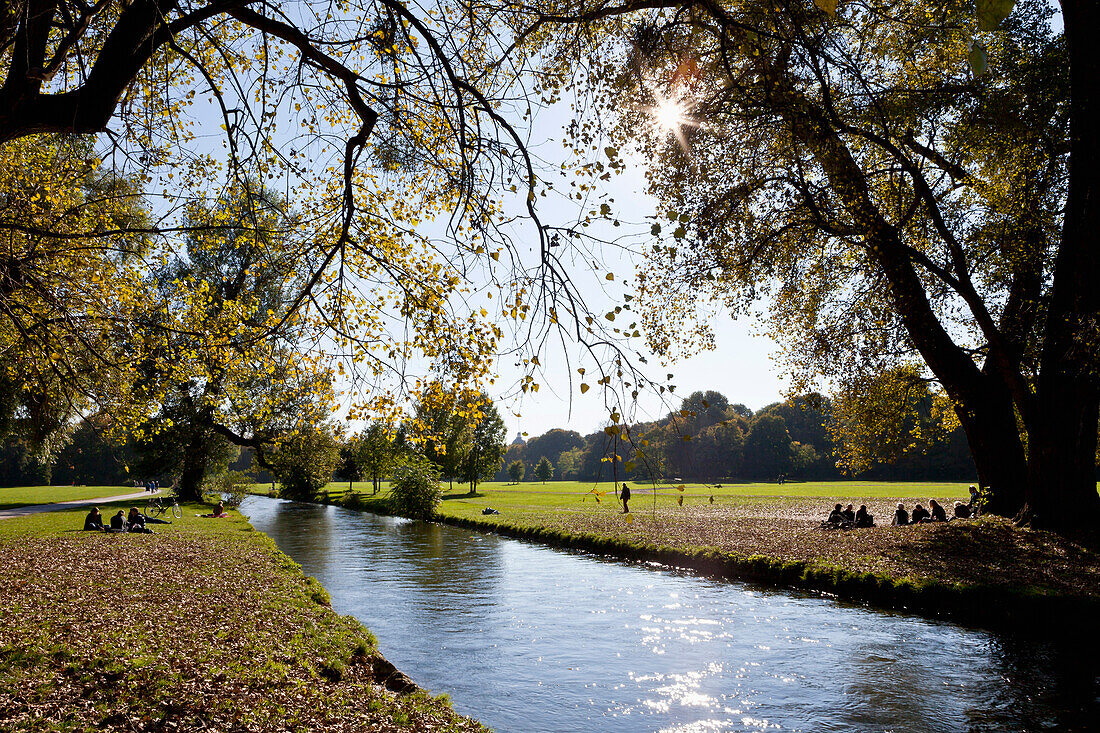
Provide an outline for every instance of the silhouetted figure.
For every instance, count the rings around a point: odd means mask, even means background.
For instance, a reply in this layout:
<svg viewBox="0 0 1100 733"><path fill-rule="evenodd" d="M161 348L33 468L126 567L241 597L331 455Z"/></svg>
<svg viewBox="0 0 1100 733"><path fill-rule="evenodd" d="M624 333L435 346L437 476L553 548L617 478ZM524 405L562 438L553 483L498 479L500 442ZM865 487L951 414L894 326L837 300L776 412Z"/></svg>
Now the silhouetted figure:
<svg viewBox="0 0 1100 733"><path fill-rule="evenodd" d="M981 499L979 491L977 487L971 484L969 487L970 498L967 507L970 511L970 516L976 516L980 513L981 503Z"/></svg>
<svg viewBox="0 0 1100 733"><path fill-rule="evenodd" d="M954 517L961 519L970 518L972 514L970 507L966 504L964 504L960 501L956 501L954 507Z"/></svg>
<svg viewBox="0 0 1100 733"><path fill-rule="evenodd" d="M944 509L935 499L930 499L929 502L931 510L931 521L936 522L947 522L947 517Z"/></svg>
<svg viewBox="0 0 1100 733"><path fill-rule="evenodd" d="M897 506L892 523L893 526L904 526L909 524L909 513L904 509L904 504L900 503Z"/></svg>
<svg viewBox="0 0 1100 733"><path fill-rule="evenodd" d="M631 497L631 491L628 485L624 482L621 488L620 497L623 504L623 513L629 513L628 502Z"/></svg>
<svg viewBox="0 0 1100 733"><path fill-rule="evenodd" d="M844 516L844 521L851 523L854 523L855 519L855 513L853 509L853 505L849 504L846 509L842 513L843 518Z"/></svg>
<svg viewBox="0 0 1100 733"><path fill-rule="evenodd" d="M111 531L122 532L126 531L124 511L120 509L115 515L113 515L110 521L110 527Z"/></svg>
<svg viewBox="0 0 1100 733"><path fill-rule="evenodd" d="M869 514L865 505L861 505L858 511L855 513L854 526L858 528L873 527L874 525L873 516Z"/></svg>
<svg viewBox="0 0 1100 733"><path fill-rule="evenodd" d="M914 509L911 516L910 521L911 524L917 524L929 519L931 515L921 504L917 504Z"/></svg>
<svg viewBox="0 0 1100 733"><path fill-rule="evenodd" d="M830 513L826 521L828 524L832 524L838 526L845 522L845 517L840 503L837 503L834 508Z"/></svg>

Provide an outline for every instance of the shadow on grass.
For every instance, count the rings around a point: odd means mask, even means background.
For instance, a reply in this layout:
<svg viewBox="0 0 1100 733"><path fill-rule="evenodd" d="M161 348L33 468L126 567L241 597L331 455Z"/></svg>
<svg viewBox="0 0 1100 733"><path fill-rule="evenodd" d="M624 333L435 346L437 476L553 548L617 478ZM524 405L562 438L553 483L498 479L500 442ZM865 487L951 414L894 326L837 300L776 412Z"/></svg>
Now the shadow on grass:
<svg viewBox="0 0 1100 733"><path fill-rule="evenodd" d="M894 550L904 562L919 566L936 577L974 585L1011 584L1021 589L1050 590L1087 595L1096 594L1100 557L1096 552L1098 537L1095 531L1070 538L1049 532L1017 529L1006 521L959 521L937 527L937 531L921 533Z"/></svg>
<svg viewBox="0 0 1100 733"><path fill-rule="evenodd" d="M442 500L460 499L481 498L487 495L480 492L471 493L467 491L444 494L441 497Z"/></svg>

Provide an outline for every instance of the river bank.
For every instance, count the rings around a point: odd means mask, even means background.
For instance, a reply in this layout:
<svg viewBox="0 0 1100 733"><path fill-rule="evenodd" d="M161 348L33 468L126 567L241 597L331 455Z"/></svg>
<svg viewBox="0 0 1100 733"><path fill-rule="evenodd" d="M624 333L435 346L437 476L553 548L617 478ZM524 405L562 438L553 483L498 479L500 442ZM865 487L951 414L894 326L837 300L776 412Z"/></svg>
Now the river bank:
<svg viewBox="0 0 1100 733"><path fill-rule="evenodd" d="M208 507L187 504L184 517L150 535L113 535L81 531L84 511L63 511L5 520L0 529L0 730L228 731L484 730L478 722L456 715L445 698L428 697L378 653L374 636L355 620L332 612L326 591L234 511L230 519L211 520L194 516ZM131 503L110 505L110 513Z"/></svg>
<svg viewBox="0 0 1100 733"><path fill-rule="evenodd" d="M720 577L748 580L768 585L812 590L885 608L902 609L984 625L1044 623L1055 617L1067 621L1092 618L1100 608L1100 555L1096 536L1069 538L1048 532L1018 528L998 517L905 527L882 526L846 531L820 529L820 521L835 502L866 504L881 525L899 501L912 508L913 496L886 497L878 487L873 495L832 497L721 495L713 505L705 495L679 504L677 492L635 497L628 519L610 493L597 502L594 495L549 493L543 485L509 488L496 485L476 495L448 494L439 508L437 519L444 523L636 561L658 562ZM384 496L330 495L329 502L384 513L389 511ZM953 496L934 497L950 507ZM501 514L481 514L489 506Z"/></svg>

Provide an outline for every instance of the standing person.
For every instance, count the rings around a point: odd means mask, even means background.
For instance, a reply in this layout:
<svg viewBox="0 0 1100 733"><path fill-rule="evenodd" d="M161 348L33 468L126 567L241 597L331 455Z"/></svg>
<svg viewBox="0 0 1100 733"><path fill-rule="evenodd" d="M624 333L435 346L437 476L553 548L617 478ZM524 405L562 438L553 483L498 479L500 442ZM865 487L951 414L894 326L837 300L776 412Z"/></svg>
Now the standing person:
<svg viewBox="0 0 1100 733"><path fill-rule="evenodd" d="M631 497L631 491L629 485L624 482L622 485L620 496L623 504L623 514L629 513L628 502Z"/></svg>

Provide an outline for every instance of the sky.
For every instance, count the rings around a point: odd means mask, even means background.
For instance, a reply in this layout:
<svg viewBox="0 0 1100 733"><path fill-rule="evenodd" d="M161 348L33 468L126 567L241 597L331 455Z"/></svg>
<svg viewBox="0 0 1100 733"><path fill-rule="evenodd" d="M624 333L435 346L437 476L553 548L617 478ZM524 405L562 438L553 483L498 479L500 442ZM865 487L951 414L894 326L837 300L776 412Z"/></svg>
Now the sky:
<svg viewBox="0 0 1100 733"><path fill-rule="evenodd" d="M666 366L644 348L649 376L665 383L667 374L673 373L674 395L640 394L637 414L626 419L636 421L658 418L679 407L680 399L696 391L716 390L735 403L741 403L755 410L782 399L785 383L773 359L778 347L751 317L735 320L720 310L716 318L709 320L716 337L716 348ZM520 432L531 438L557 427L588 434L608 425L608 410L597 388L580 395L574 368L582 362L575 345L557 345L540 357L544 367L539 391L515 397L515 385L522 373L502 359L500 380L489 390L509 431L509 442ZM549 224L571 222L606 199L623 222L619 228L592 226L595 234L637 244L653 243L649 231L658 202L645 193L642 161L625 149L621 157L628 165L626 172L600 185L600 195L582 203L553 196L538 199L540 216ZM623 294L634 294L634 274L645 267L644 259L619 247L608 245L593 251L601 269L594 270L578 256L568 274L578 285L592 311L602 313L622 301ZM564 102L541 113L531 131L531 151L554 169L565 159L561 141L562 127L568 120L569 110ZM616 272L614 283L605 282L605 271ZM597 143L597 156L604 146ZM573 380L570 400L570 376Z"/></svg>

